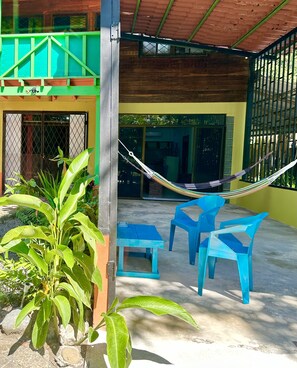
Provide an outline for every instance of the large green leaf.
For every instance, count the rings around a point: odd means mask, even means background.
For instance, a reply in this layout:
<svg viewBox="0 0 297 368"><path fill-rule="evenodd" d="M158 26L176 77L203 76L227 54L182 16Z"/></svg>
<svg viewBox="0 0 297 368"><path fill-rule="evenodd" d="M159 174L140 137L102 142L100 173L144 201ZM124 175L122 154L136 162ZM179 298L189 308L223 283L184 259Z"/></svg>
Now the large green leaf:
<svg viewBox="0 0 297 368"><path fill-rule="evenodd" d="M80 272L76 269L70 270L70 269L66 267L62 267L62 270L65 274L68 280L72 286L75 292L76 293L83 304L90 308L91 304L90 299L91 299L92 287L90 282L83 273L84 272Z"/></svg>
<svg viewBox="0 0 297 368"><path fill-rule="evenodd" d="M24 241L20 240L14 240L8 243L4 245L6 246L0 246L0 253L2 253L7 251L11 251L17 254L26 252L25 249L29 247L27 245Z"/></svg>
<svg viewBox="0 0 297 368"><path fill-rule="evenodd" d="M31 247L24 242L18 240L17 244L14 244L17 242L13 240L5 245L3 248L4 250L8 250L17 254L24 257L29 260L29 262L40 270L40 272L46 275L48 274L48 263L44 260L43 255L41 256Z"/></svg>
<svg viewBox="0 0 297 368"><path fill-rule="evenodd" d="M71 316L71 309L70 304L68 300L65 296L61 295L56 295L53 299L53 301L57 308L61 317L63 326L66 328L66 327L70 320Z"/></svg>
<svg viewBox="0 0 297 368"><path fill-rule="evenodd" d="M97 266L94 270L94 272L92 274L91 281L97 286L99 290L102 290L102 276L98 267Z"/></svg>
<svg viewBox="0 0 297 368"><path fill-rule="evenodd" d="M33 346L37 349L41 348L44 344L46 340L47 334L48 334L49 322L52 316L52 301L47 298L45 298L42 303L38 312L36 318L33 328L31 337Z"/></svg>
<svg viewBox="0 0 297 368"><path fill-rule="evenodd" d="M46 275L48 274L48 265L44 260L44 259L37 254L34 249L30 248L28 254L26 258L28 258L32 264L33 264L41 271Z"/></svg>
<svg viewBox="0 0 297 368"><path fill-rule="evenodd" d="M37 320L34 324L31 336L32 343L35 349L39 349L42 348L46 341L46 340L48 333L49 325L49 321L45 321L42 325L37 323Z"/></svg>
<svg viewBox="0 0 297 368"><path fill-rule="evenodd" d="M83 229L93 238L98 242L100 243L104 243L104 238L102 232L98 229L94 223L90 221L89 217L84 214L80 212L73 215L71 219L73 219L80 223Z"/></svg>
<svg viewBox="0 0 297 368"><path fill-rule="evenodd" d="M64 290L68 292L69 296L73 297L74 299L80 301L79 296L76 292L71 284L65 282L61 282L58 286L58 289Z"/></svg>
<svg viewBox="0 0 297 368"><path fill-rule="evenodd" d="M73 245L73 251L76 252L84 252L85 248L86 248L85 245L84 239L81 233L70 236L72 237L71 238L71 241Z"/></svg>
<svg viewBox="0 0 297 368"><path fill-rule="evenodd" d="M59 203L61 209L62 205L62 204L69 189L71 185L75 179L80 173L83 169L87 167L90 154L92 151L92 149L87 149L82 152L75 158L74 158L64 176L60 185L58 193Z"/></svg>
<svg viewBox="0 0 297 368"><path fill-rule="evenodd" d="M61 207L60 212L58 219L58 226L62 226L67 219L74 213L77 211L77 207L79 199L80 199L84 196L86 188L86 183L75 183L75 184L70 194L65 202Z"/></svg>
<svg viewBox="0 0 297 368"><path fill-rule="evenodd" d="M20 226L12 229L7 232L3 237L1 241L2 245L14 240L29 239L37 239L44 240L52 245L55 239L51 236L46 235L41 227L37 227L32 225L26 225L24 226Z"/></svg>
<svg viewBox="0 0 297 368"><path fill-rule="evenodd" d="M71 249L65 245L58 244L57 248L61 253L61 255L67 266L71 269L72 269L75 263L75 259L73 253Z"/></svg>
<svg viewBox="0 0 297 368"><path fill-rule="evenodd" d="M34 310L38 309L38 306L36 306L33 299L27 304L23 308L18 315L17 320L16 318L15 326L18 327L22 322L27 315Z"/></svg>
<svg viewBox="0 0 297 368"><path fill-rule="evenodd" d="M129 364L130 359L131 345L129 333L124 317L116 313L113 313L108 315L104 314L103 317L105 321L106 325L107 339L107 353L110 365L111 368L127 368Z"/></svg>
<svg viewBox="0 0 297 368"><path fill-rule="evenodd" d="M98 338L99 334L97 330L96 329L95 331L93 327L89 327L88 334L88 339L90 343L92 343Z"/></svg>
<svg viewBox="0 0 297 368"><path fill-rule="evenodd" d="M138 308L143 309L149 311L154 314L159 316L162 315L170 315L178 318L188 323L194 327L198 328L197 324L193 318L183 307L176 303L170 300L155 296L137 296L135 297L127 298L118 306L117 311L122 310L128 308Z"/></svg>
<svg viewBox="0 0 297 368"><path fill-rule="evenodd" d="M72 315L72 319L75 330L77 330L77 329L83 332L84 334L85 330L84 313L84 308L82 303L71 297L69 297L69 301L71 308Z"/></svg>
<svg viewBox="0 0 297 368"><path fill-rule="evenodd" d="M14 194L8 197L1 197L0 200L0 206L9 205L14 205L31 208L37 210L41 212L45 215L47 219L50 223L53 221L54 217L54 211L52 207L38 198L34 196L23 194Z"/></svg>
<svg viewBox="0 0 297 368"><path fill-rule="evenodd" d="M94 261L96 265L97 261L97 243L104 245L105 241L102 232L96 227L94 223L92 223L88 217L82 213L77 213L71 217L73 218L71 219L75 220L80 223L80 226L77 226L81 232L85 240L92 248L95 254L95 258Z"/></svg>
<svg viewBox="0 0 297 368"><path fill-rule="evenodd" d="M99 289L100 291L102 288L102 279L101 274L97 266L94 265L94 261L91 256L86 255L85 253L79 252L74 252L74 258L75 256L77 262L80 264L89 280L96 285Z"/></svg>

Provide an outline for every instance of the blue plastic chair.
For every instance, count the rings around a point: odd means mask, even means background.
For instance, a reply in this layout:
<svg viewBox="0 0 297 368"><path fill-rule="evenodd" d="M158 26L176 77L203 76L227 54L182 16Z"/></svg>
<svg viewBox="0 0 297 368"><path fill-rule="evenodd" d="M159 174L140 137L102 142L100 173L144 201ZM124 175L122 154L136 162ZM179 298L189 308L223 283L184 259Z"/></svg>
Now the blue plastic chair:
<svg viewBox="0 0 297 368"><path fill-rule="evenodd" d="M224 205L225 201L222 197L215 195L202 197L177 206L174 217L171 221L170 232L169 247L169 251L172 251L176 225L188 232L189 261L191 265L195 264L196 253L199 249L200 241L200 234L204 232L209 232L215 229L215 219L221 207ZM190 216L183 211L187 207L199 206L200 212L197 221L193 220Z"/></svg>
<svg viewBox="0 0 297 368"><path fill-rule="evenodd" d="M209 278L213 279L214 277L217 258L222 258L237 261L239 276L242 292L242 296L243 304L249 304L249 291L253 291L253 286L252 253L255 235L262 221L268 214L266 211L257 215L222 222L220 225L220 230L212 231L209 237L200 244L198 268L198 294L202 296L205 279L207 265L208 263L209 274ZM238 237L240 233L246 234L241 241Z"/></svg>

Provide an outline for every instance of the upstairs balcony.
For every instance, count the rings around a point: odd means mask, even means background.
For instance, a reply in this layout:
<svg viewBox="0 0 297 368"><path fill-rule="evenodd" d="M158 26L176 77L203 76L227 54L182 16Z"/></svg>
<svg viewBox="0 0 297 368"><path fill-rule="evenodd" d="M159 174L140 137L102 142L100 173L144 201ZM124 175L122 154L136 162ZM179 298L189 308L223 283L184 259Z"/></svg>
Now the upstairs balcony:
<svg viewBox="0 0 297 368"><path fill-rule="evenodd" d="M50 89L47 87L80 87L80 92L85 87L95 87L98 91L100 72L100 32L67 32L65 33L52 33L0 35L0 95L25 95L33 89L29 86L39 87L38 93L46 95ZM69 92L65 88L62 94L72 94L71 88L68 88ZM86 88L85 94L89 93Z"/></svg>

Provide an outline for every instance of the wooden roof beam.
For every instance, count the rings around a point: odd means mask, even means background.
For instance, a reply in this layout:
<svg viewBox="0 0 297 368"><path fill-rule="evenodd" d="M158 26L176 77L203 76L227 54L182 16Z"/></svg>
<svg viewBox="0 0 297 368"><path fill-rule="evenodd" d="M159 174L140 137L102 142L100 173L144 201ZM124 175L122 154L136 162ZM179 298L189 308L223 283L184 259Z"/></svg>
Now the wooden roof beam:
<svg viewBox="0 0 297 368"><path fill-rule="evenodd" d="M132 26L131 31L131 33L134 33L135 26L137 21L137 17L139 12L139 10L141 3L142 0L137 0L136 8L134 14Z"/></svg>
<svg viewBox="0 0 297 368"><path fill-rule="evenodd" d="M273 16L283 8L289 1L290 0L284 0L274 9L264 18L260 21L245 34L241 37L233 44L232 43L231 48L237 47L240 43L241 43L253 33L260 27L265 23Z"/></svg>
<svg viewBox="0 0 297 368"><path fill-rule="evenodd" d="M156 33L156 37L160 37L159 36L164 25L169 14L175 0L169 0L169 2L166 9L159 26Z"/></svg>
<svg viewBox="0 0 297 368"><path fill-rule="evenodd" d="M221 0L214 0L213 4L211 6L207 11L200 21L199 22L187 40L188 42L192 41L192 40L195 36L199 30L203 25L207 19L213 11L220 1Z"/></svg>

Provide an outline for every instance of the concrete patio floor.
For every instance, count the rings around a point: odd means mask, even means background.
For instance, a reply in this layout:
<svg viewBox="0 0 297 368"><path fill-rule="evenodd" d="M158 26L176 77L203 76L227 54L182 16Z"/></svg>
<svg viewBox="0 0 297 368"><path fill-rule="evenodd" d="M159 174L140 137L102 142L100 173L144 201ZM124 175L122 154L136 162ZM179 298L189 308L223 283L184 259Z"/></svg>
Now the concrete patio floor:
<svg viewBox="0 0 297 368"><path fill-rule="evenodd" d="M221 259L217 264L215 280L206 279L203 297L197 295L197 259L195 266L188 264L187 232L177 228L172 252L168 251L169 230L170 222L178 202L163 201L119 200L118 213L118 221L122 221L155 225L165 241L165 249L159 251L159 262L160 280L125 277L118 277L116 283L116 292L120 299L130 296L140 295L155 295L164 297L179 303L190 312L200 327L198 331L179 320L169 317L156 317L147 312L137 310L124 312L132 335L133 351L133 360L131 367L140 367L144 368L166 366L185 368L195 368L206 364L211 367L297 367L297 229L282 224L268 217L263 222L256 236L253 255L254 275L254 291L250 293L250 304L242 305L241 295L236 262ZM223 220L251 215L251 212L227 203L217 217L218 222ZM146 267L139 258L135 258L141 268Z"/></svg>

